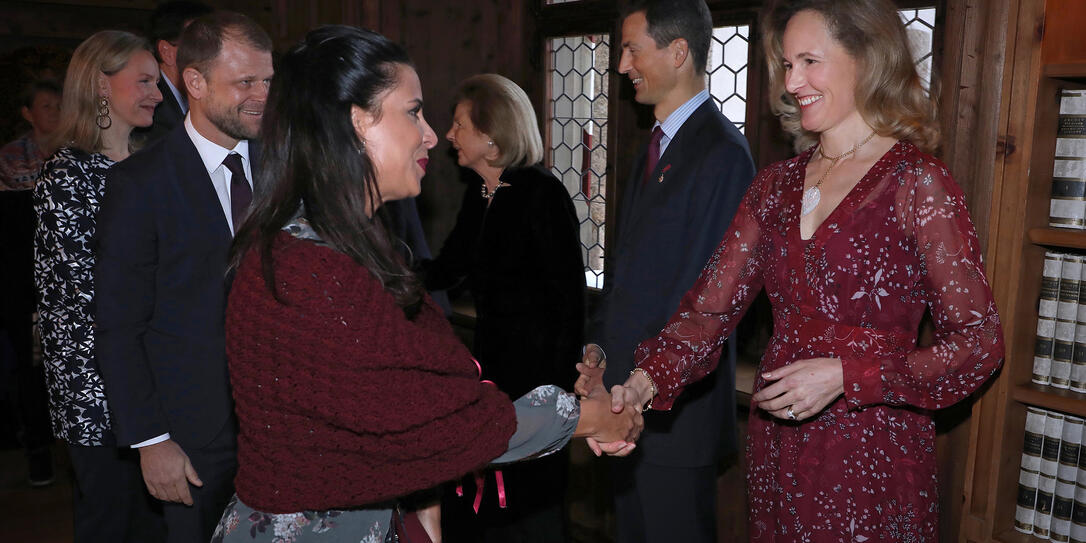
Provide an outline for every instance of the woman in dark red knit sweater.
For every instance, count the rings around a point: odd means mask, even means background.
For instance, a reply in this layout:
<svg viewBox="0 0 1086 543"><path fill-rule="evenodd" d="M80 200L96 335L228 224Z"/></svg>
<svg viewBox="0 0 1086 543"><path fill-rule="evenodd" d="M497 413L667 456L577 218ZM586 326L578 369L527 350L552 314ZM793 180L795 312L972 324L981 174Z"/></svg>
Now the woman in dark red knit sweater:
<svg viewBox="0 0 1086 543"><path fill-rule="evenodd" d="M302 540L319 535L319 541L384 542L401 497L433 487L492 462L514 461L553 453L574 435L599 436L602 441L634 439L636 413L610 414L610 398L602 389L582 401L551 386L539 387L513 403L493 385L479 381L479 368L398 254L374 215L383 202L417 195L436 136L423 117L420 82L403 49L377 34L351 27L331 26L315 30L283 57L268 97L263 129L264 150L258 201L236 239L233 255L236 272L226 317L227 349L239 423L237 492L221 521L213 541ZM440 539L433 507L420 514L430 538Z"/></svg>

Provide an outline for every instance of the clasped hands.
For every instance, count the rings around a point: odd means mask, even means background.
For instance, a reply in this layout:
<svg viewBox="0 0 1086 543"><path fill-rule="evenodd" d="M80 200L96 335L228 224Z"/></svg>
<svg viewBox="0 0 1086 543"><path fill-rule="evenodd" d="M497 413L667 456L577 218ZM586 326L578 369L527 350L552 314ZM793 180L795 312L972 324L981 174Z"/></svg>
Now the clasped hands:
<svg viewBox="0 0 1086 543"><path fill-rule="evenodd" d="M778 419L796 421L803 420L815 416L842 394L844 389L842 360L838 358L815 358L796 361L783 367L762 374L762 378L769 383L751 397L751 406L765 411ZM652 399L653 385L642 372L632 373L623 385L617 385L611 388L612 412L619 413L628 409L640 414L643 406ZM575 392L583 398L606 391L602 381L605 365L602 351L598 346L591 344L586 346L582 361L576 365L580 375L574 387ZM636 440L643 428L643 418L637 417L638 425L625 441L606 442L590 437L585 438L588 444L597 457L604 453L614 456L626 456L634 450Z"/></svg>
<svg viewBox="0 0 1086 543"><path fill-rule="evenodd" d="M633 415L634 424L625 438L620 440L608 440L602 436L587 436L586 441L591 450L598 456L604 453L614 456L628 456L636 447L636 441L644 427L644 422L642 414L643 407L651 397L651 385L640 373L632 376L624 385L615 385L610 392L610 412L616 414L626 413ZM593 398L606 396L608 393L603 383L603 376L605 369L605 361L602 350L596 345L590 343L586 347L582 360L576 367L580 374L573 389L582 399L582 405Z"/></svg>

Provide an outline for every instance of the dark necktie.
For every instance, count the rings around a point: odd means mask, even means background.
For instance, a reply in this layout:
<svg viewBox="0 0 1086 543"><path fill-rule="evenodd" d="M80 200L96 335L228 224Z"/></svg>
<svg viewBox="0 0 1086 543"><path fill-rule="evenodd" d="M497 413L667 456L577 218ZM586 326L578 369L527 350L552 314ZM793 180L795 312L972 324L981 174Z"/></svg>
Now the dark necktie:
<svg viewBox="0 0 1086 543"><path fill-rule="evenodd" d="M249 206L252 200L252 190L247 179L242 163L240 154L230 153L224 160L222 164L231 171L230 192L231 214L234 232L238 231L247 214Z"/></svg>
<svg viewBox="0 0 1086 543"><path fill-rule="evenodd" d="M643 175L643 182L647 183L658 164L660 156L660 145L663 134L661 127L658 125L653 129L648 147Z"/></svg>

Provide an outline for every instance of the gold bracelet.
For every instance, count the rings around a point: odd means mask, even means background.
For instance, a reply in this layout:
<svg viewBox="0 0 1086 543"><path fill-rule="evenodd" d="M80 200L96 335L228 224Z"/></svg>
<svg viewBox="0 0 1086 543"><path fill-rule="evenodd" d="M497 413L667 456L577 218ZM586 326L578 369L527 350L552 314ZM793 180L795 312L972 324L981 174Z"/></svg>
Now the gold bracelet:
<svg viewBox="0 0 1086 543"><path fill-rule="evenodd" d="M647 371L639 367L631 370L630 374L631 378L636 372L642 374L649 382L652 393L647 403L643 406L642 411L648 410L652 408L653 398L658 394L658 389L654 381Z"/></svg>

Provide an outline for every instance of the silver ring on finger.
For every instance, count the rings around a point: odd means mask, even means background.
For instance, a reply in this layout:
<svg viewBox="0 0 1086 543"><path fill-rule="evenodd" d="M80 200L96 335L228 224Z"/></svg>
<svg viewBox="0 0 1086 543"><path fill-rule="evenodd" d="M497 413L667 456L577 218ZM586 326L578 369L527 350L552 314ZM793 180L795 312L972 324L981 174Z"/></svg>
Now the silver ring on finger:
<svg viewBox="0 0 1086 543"><path fill-rule="evenodd" d="M790 420L797 420L797 416L793 410L791 405L787 407L786 413L787 415Z"/></svg>

